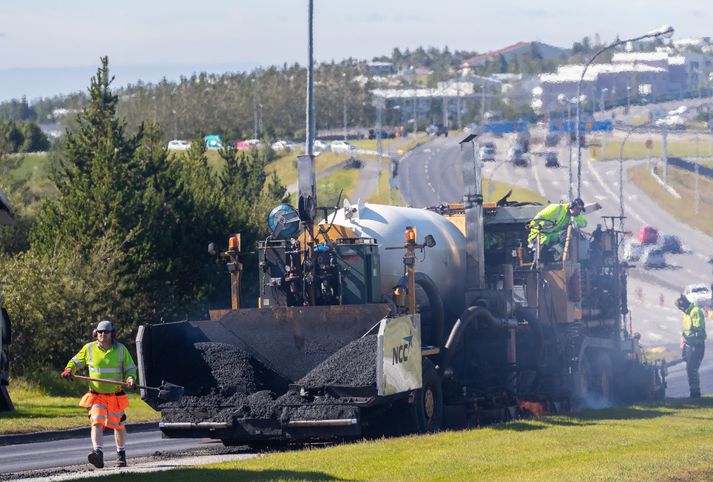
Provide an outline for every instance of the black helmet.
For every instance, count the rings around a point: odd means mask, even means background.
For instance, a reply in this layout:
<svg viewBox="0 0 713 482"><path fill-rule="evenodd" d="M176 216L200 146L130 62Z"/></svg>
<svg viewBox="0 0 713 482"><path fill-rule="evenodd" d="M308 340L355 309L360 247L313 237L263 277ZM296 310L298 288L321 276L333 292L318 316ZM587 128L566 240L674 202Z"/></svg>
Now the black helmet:
<svg viewBox="0 0 713 482"><path fill-rule="evenodd" d="M688 307L691 303L689 299L683 294L681 294L679 298L676 300L676 304L680 309L684 309Z"/></svg>
<svg viewBox="0 0 713 482"><path fill-rule="evenodd" d="M571 208L577 206L581 209L582 212L586 212L586 211L583 200L580 198L575 198L569 203L569 207Z"/></svg>

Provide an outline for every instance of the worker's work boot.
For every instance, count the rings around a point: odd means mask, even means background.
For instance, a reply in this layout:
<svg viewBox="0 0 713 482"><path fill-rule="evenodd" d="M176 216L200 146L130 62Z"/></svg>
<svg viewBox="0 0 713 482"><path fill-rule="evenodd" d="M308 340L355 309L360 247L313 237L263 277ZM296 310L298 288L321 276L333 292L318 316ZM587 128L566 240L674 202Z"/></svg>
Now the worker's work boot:
<svg viewBox="0 0 713 482"><path fill-rule="evenodd" d="M94 450L88 454L88 461L97 468L104 468L103 451L99 450Z"/></svg>
<svg viewBox="0 0 713 482"><path fill-rule="evenodd" d="M116 467L125 467L127 466L125 449L117 452Z"/></svg>

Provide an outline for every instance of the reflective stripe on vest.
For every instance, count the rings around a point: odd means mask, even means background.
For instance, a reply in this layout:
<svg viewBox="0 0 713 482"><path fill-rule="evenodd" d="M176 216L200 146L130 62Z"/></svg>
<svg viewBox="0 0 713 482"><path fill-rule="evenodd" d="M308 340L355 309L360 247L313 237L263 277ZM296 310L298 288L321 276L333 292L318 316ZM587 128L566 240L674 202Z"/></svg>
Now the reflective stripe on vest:
<svg viewBox="0 0 713 482"><path fill-rule="evenodd" d="M88 364L89 376L95 378L102 378L121 381L123 380L123 368L120 366L123 364L124 352L124 346L119 343L119 367L110 368L108 367L94 367L93 352L97 342L89 342L87 346L89 365Z"/></svg>

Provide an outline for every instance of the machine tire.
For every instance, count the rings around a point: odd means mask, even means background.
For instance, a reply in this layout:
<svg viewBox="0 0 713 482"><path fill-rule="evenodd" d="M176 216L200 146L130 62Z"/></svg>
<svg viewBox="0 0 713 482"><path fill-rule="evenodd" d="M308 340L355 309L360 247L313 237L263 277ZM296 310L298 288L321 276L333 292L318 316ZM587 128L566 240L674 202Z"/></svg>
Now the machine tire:
<svg viewBox="0 0 713 482"><path fill-rule="evenodd" d="M422 363L422 388L414 391L415 400L411 407L411 412L412 428L415 433L428 433L440 430L443 419L443 397L441 380L432 362L425 358Z"/></svg>
<svg viewBox="0 0 713 482"><path fill-rule="evenodd" d="M577 405L581 407L598 408L611 404L613 400L613 375L612 364L610 356L606 351L594 350L588 350L580 360L578 374L576 378L576 393Z"/></svg>

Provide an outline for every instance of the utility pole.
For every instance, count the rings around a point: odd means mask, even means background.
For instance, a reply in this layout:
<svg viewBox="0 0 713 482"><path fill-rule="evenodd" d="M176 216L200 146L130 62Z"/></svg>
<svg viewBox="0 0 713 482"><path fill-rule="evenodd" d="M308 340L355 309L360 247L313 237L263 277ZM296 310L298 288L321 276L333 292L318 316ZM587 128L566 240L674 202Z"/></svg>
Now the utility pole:
<svg viewBox="0 0 713 482"><path fill-rule="evenodd" d="M346 77L346 73L342 73L343 81L343 116L344 136L344 140L347 141L347 98L346 94L347 88Z"/></svg>
<svg viewBox="0 0 713 482"><path fill-rule="evenodd" d="M695 206L694 210L695 214L698 214L700 209L700 198L699 175L699 163L696 161L694 170L695 180Z"/></svg>
<svg viewBox="0 0 713 482"><path fill-rule="evenodd" d="M377 195L381 196L380 193L381 158L383 153L382 134L382 116L386 101L384 98L376 98L374 101L376 108L376 112L377 116L376 121L376 139L377 161Z"/></svg>
<svg viewBox="0 0 713 482"><path fill-rule="evenodd" d="M668 186L667 181L668 166L667 151L667 127L664 125L662 132L662 149L663 171L663 179L664 185Z"/></svg>
<svg viewBox="0 0 713 482"><path fill-rule="evenodd" d="M308 0L308 59L307 80L306 125L306 147L305 151L307 156L313 156L314 130L316 125L314 117L313 79L313 0Z"/></svg>

